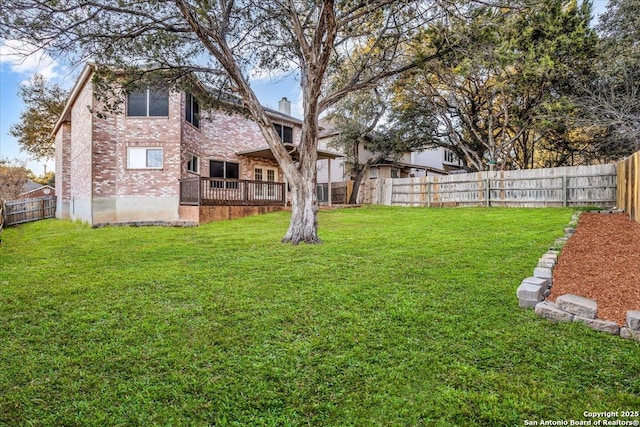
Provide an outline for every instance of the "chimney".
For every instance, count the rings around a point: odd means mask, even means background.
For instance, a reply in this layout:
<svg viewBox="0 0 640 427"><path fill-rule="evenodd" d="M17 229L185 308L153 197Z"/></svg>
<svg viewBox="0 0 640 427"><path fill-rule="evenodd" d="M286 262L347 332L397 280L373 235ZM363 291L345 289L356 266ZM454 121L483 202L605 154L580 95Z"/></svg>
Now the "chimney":
<svg viewBox="0 0 640 427"><path fill-rule="evenodd" d="M285 97L284 97L279 101L278 106L278 111L282 113L290 116L291 114L291 102Z"/></svg>

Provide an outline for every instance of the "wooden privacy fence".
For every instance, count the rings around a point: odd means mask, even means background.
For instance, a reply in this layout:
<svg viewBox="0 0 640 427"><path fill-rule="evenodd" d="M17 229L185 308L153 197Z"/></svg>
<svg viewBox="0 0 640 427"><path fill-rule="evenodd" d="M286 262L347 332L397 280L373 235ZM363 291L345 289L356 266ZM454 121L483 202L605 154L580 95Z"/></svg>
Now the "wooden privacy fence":
<svg viewBox="0 0 640 427"><path fill-rule="evenodd" d="M497 206L520 207L575 206L614 206L616 202L616 164L510 171L484 172L443 176L432 176L416 178L389 179L371 180L364 185L360 193L360 203L405 206Z"/></svg>
<svg viewBox="0 0 640 427"><path fill-rule="evenodd" d="M56 196L33 199L27 199L21 200L5 201L3 210L5 218L5 225L7 226L44 219L55 217L56 205Z"/></svg>
<svg viewBox="0 0 640 427"><path fill-rule="evenodd" d="M617 207L624 210L633 220L640 221L640 169L640 152L638 152L617 164L618 175L617 178Z"/></svg>

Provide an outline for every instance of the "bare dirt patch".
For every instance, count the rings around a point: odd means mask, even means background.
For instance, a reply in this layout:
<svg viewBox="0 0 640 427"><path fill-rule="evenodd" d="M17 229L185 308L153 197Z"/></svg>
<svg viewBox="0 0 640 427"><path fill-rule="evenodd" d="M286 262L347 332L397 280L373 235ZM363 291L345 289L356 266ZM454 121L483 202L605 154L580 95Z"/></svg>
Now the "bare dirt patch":
<svg viewBox="0 0 640 427"><path fill-rule="evenodd" d="M624 214L583 213L580 217L576 231L562 250L558 263L553 274L553 286L549 299L553 301L559 296L570 293L597 300L598 305L598 318L615 321L620 325L625 325L627 310L640 310L640 224L631 220Z"/></svg>

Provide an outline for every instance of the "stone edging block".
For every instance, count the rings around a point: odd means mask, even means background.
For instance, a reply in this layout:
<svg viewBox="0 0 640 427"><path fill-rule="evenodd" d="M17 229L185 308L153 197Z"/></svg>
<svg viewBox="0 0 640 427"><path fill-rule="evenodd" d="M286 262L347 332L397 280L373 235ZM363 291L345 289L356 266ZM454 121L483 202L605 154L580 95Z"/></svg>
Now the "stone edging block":
<svg viewBox="0 0 640 427"><path fill-rule="evenodd" d="M622 327L621 329L620 327L620 335L621 337L627 339L631 339L640 342L640 331L634 331L626 327Z"/></svg>
<svg viewBox="0 0 640 427"><path fill-rule="evenodd" d="M545 259L552 260L554 263L557 262L558 258L558 256L557 252L553 251L548 251L548 252L542 255L541 259Z"/></svg>
<svg viewBox="0 0 640 427"><path fill-rule="evenodd" d="M620 328L616 322L597 319L583 318L585 317L575 316L573 321L582 323L591 328L597 331L609 333L615 335L620 335Z"/></svg>
<svg viewBox="0 0 640 427"><path fill-rule="evenodd" d="M551 280L553 276L552 270L553 269L549 268L536 267L534 270L533 275L535 277L546 279L550 279Z"/></svg>
<svg viewBox="0 0 640 427"><path fill-rule="evenodd" d="M542 301L535 306L535 313L552 321L561 322L572 322L575 316L572 314L562 310L554 303L549 301Z"/></svg>
<svg viewBox="0 0 640 427"><path fill-rule="evenodd" d="M636 311L636 310L632 311L627 311L627 312L626 318L627 326L630 330L636 331L640 331L640 310Z"/></svg>
<svg viewBox="0 0 640 427"><path fill-rule="evenodd" d="M520 307L533 307L545 298L544 294L548 287L548 280L531 277L524 280L518 288L517 293Z"/></svg>
<svg viewBox="0 0 640 427"><path fill-rule="evenodd" d="M597 316L597 303L595 300L571 294L566 294L556 298L556 305L563 310L578 316L590 319L595 319Z"/></svg>

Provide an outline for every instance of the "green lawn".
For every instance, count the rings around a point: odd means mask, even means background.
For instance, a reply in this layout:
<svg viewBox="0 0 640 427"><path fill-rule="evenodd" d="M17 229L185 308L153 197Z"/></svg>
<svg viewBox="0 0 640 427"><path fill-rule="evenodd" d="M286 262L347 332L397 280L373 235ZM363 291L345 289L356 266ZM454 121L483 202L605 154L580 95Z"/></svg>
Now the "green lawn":
<svg viewBox="0 0 640 427"><path fill-rule="evenodd" d="M294 247L278 243L289 223L286 212L190 228L92 228L67 221L47 220L5 230L0 248L0 425L49 426L309 426L524 425L526 421L584 419L583 411L640 410L640 345L572 324L553 324L518 306L515 292L522 279L530 275L539 257L562 232L573 212L566 209L428 209L364 208L321 212L319 222L324 245Z"/></svg>

